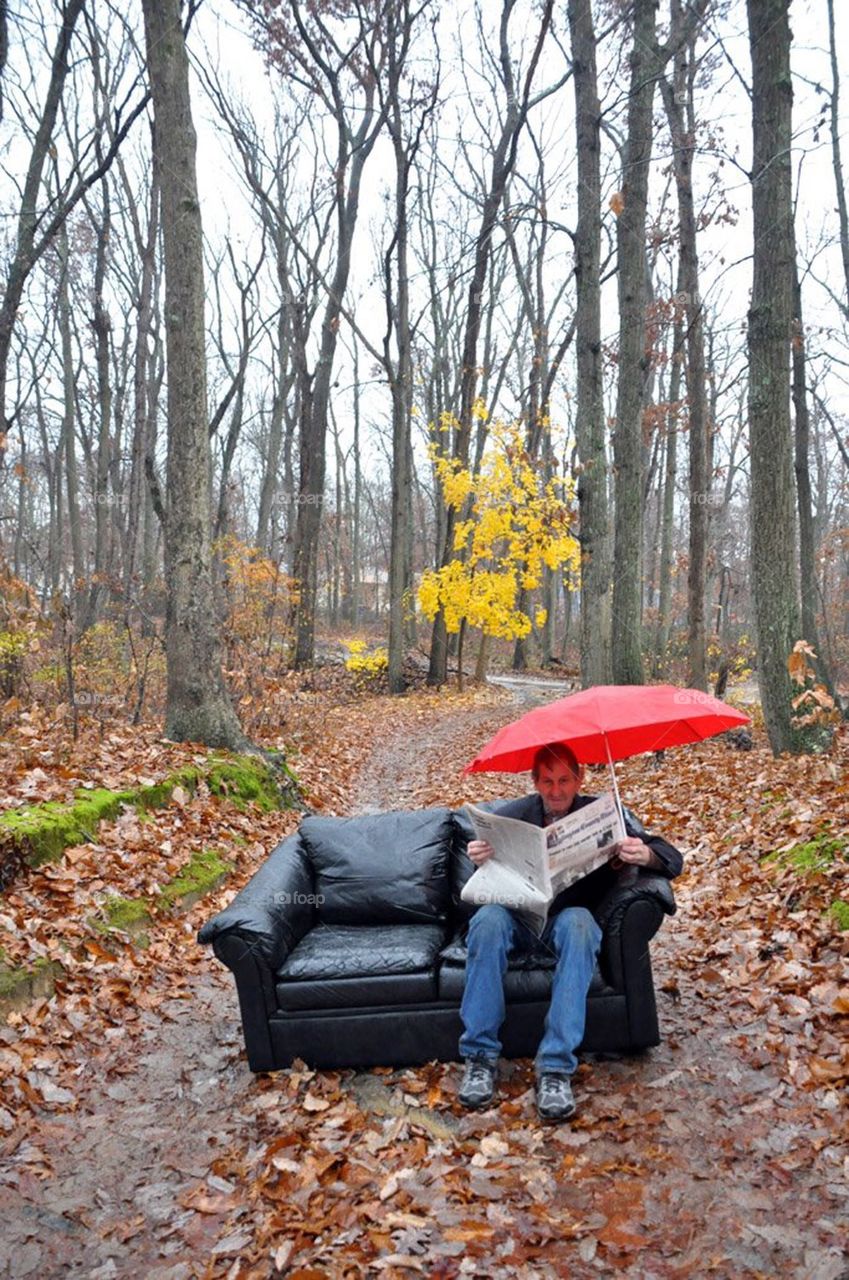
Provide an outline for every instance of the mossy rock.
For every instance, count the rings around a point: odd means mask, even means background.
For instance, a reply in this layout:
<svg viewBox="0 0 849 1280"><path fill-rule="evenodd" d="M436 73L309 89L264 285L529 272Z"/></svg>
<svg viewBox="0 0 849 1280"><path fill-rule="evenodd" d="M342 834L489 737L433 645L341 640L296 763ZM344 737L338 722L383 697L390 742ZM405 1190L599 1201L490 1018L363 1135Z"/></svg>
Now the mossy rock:
<svg viewBox="0 0 849 1280"><path fill-rule="evenodd" d="M8 810L0 816L0 851L5 847L19 851L30 866L37 866L44 862L57 860L65 848L94 838L100 820L117 818L122 806L133 801L133 793L126 791L119 792L102 789L78 791L75 801L71 805L54 802L48 802L19 809Z"/></svg>
<svg viewBox="0 0 849 1280"><path fill-rule="evenodd" d="M155 904L145 898L131 899L116 895L108 895L100 905L101 915L89 917L89 924L101 934L120 932L130 935L137 944L146 947L149 943L148 931L154 923L153 914L155 909L185 911L227 879L233 868L214 848L194 852L184 868L164 886Z"/></svg>
<svg viewBox="0 0 849 1280"><path fill-rule="evenodd" d="M174 790L179 786L185 790L193 796L203 772L197 767L188 767L171 774L160 782L144 786L133 793L134 802L141 811L164 807L171 802Z"/></svg>
<svg viewBox="0 0 849 1280"><path fill-rule="evenodd" d="M110 894L101 904L103 920L92 919L91 923L101 932L120 931L134 936L143 932L151 923L150 903L145 899L129 899L116 894Z"/></svg>
<svg viewBox="0 0 849 1280"><path fill-rule="evenodd" d="M244 756L229 758L217 758L212 761L206 779L210 791L217 796L226 798L238 808L244 809L248 803L255 803L261 810L268 812L286 807L286 802L275 774L271 767L260 756ZM288 770L284 770L287 783L294 779Z"/></svg>
<svg viewBox="0 0 849 1280"><path fill-rule="evenodd" d="M55 980L63 971L61 963L40 956L29 966L11 966L0 963L0 1014L4 1015L13 1010L23 1007L41 997L48 997L53 994Z"/></svg>
<svg viewBox="0 0 849 1280"><path fill-rule="evenodd" d="M291 807L298 792L296 778L282 762L274 761L274 767L259 756L229 757L215 756L204 766L182 768L161 781L132 790L112 791L104 789L80 790L72 803L47 802L0 813L0 889L13 881L22 861L35 868L43 862L59 860L65 848L94 839L100 821L116 819L124 805L134 805L142 812L168 804L178 786L193 795L201 779L206 779L211 792L242 809L252 802L265 812Z"/></svg>
<svg viewBox="0 0 849 1280"><path fill-rule="evenodd" d="M221 857L220 852L212 848L194 852L186 866L162 890L158 904L165 909L187 910L208 893L220 886L228 877L233 869L233 865Z"/></svg>

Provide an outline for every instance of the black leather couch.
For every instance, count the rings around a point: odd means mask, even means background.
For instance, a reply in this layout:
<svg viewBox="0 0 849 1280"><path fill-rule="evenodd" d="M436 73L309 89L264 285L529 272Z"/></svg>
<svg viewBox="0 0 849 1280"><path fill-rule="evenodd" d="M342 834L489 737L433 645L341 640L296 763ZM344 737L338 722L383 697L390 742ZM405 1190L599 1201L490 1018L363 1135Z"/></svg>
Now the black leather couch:
<svg viewBox="0 0 849 1280"><path fill-rule="evenodd" d="M465 959L463 932L473 908L460 901L460 890L473 869L465 850L471 832L463 812L437 808L412 812L389 812L346 819L307 817L297 834L285 839L228 907L202 927L198 936L235 975L250 1068L258 1072L284 1068L298 1057L313 1067L399 1066L457 1059ZM589 996L584 1049L596 1051L638 1050L658 1043L659 1035L648 943L675 904L668 879L631 868L622 873L595 913L604 930L602 948ZM533 1056L541 1036L550 990L553 961L542 952L512 959L505 983L507 1014L501 1037L507 1057Z"/></svg>

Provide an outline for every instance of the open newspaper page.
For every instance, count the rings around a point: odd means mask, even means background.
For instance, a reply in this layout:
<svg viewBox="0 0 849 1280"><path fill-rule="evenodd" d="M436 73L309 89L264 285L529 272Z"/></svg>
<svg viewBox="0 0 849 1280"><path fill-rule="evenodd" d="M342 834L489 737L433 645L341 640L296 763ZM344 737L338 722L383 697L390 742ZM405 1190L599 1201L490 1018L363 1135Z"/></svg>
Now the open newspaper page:
<svg viewBox="0 0 849 1280"><path fill-rule="evenodd" d="M466 805L477 837L490 843L495 855L475 871L462 890L462 900L479 905L493 903L508 906L522 915L537 935L542 932L552 897L544 830L523 821L490 813L471 805Z"/></svg>
<svg viewBox="0 0 849 1280"><path fill-rule="evenodd" d="M553 823L543 830L548 854L548 864L553 896L609 860L616 844L627 836L621 813L611 792L606 792L593 802Z"/></svg>
<svg viewBox="0 0 849 1280"><path fill-rule="evenodd" d="M592 803L544 828L512 818L490 813L471 805L466 806L478 838L490 842L495 855L476 870L462 890L462 899L475 904L496 903L510 907L523 915L538 935L544 930L549 905L557 893L608 861L617 842L626 836L624 822L612 793L605 793Z"/></svg>

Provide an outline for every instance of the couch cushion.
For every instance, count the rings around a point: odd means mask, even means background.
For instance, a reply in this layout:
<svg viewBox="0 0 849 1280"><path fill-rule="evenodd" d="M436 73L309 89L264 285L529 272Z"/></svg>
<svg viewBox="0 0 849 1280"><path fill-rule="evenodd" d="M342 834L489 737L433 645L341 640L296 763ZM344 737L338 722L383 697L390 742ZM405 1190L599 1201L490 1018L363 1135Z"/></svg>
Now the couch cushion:
<svg viewBox="0 0 849 1280"><path fill-rule="evenodd" d="M314 869L317 917L326 924L361 924L431 922L444 919L450 900L449 865L452 848L453 824L451 812L443 807L414 812L390 812L347 818L307 817L299 829Z"/></svg>
<svg viewBox="0 0 849 1280"><path fill-rule="evenodd" d="M415 1003L434 1000L436 996L436 960L447 938L443 925L337 925L317 924L298 944L276 973L276 990L279 1007L284 1010L326 1009L340 1006L366 1008L376 1005Z"/></svg>
<svg viewBox="0 0 849 1280"><path fill-rule="evenodd" d="M508 1003L547 1001L550 997L556 959L550 951L540 947L530 951L513 952L509 957L504 983L505 997ZM465 982L466 946L459 938L455 938L441 951L438 984L439 999L459 1002L462 998ZM596 966L588 995L610 994L610 990Z"/></svg>

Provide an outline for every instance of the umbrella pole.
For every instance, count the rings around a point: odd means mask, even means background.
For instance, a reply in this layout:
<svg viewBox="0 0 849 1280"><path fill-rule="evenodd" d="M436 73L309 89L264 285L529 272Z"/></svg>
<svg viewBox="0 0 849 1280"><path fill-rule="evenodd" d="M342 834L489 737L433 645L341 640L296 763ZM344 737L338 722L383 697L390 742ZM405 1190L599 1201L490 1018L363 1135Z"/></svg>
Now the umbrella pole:
<svg viewBox="0 0 849 1280"><path fill-rule="evenodd" d="M614 764L611 754L608 740L605 734L605 743L608 760L608 764L611 776L615 801L623 827L625 827L625 818L618 787Z"/></svg>

